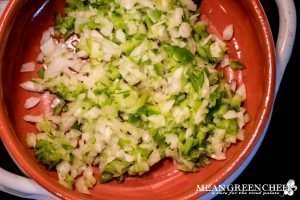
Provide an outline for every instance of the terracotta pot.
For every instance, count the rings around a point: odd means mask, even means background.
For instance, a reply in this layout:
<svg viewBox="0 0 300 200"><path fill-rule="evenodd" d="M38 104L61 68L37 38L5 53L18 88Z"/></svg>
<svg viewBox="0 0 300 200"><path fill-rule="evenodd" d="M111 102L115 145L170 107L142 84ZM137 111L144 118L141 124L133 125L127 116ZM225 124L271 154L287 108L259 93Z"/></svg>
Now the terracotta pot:
<svg viewBox="0 0 300 200"><path fill-rule="evenodd" d="M235 30L234 39L228 44L230 48L229 54L235 58L240 58L247 68L241 72L236 73L229 70L225 72L228 79L234 78L240 81L245 81L247 90L247 100L245 104L251 119L250 123L246 126L245 140L234 145L227 151L227 159L223 161L214 161L208 166L195 173L185 173L178 171L170 160L165 160L152 168L150 173L141 177L129 177L122 185L114 182L106 184L99 184L91 191L93 199L186 199L203 196L207 192L196 192L197 184L208 184L217 185L234 178L234 174L244 168L253 154L256 145L260 144L271 112L275 94L276 77L275 50L272 36L268 22L263 10L258 0L245 0L241 1L223 0L203 0L201 8L204 15L213 25L209 30L218 34L229 24L233 24ZM63 11L64 1L58 0L11 0L3 16L0 26L0 77L1 81L0 88L0 126L1 138L17 164L27 175L53 194L63 199L86 199L91 197L75 191L71 191L58 184L56 173L50 172L35 159L31 150L27 148L25 140L27 132L35 130L35 125L24 122L23 117L27 113L35 115L45 111L47 103L47 95L42 101L37 108L28 111L23 108L25 100L34 94L20 89L19 84L33 77L37 76L37 72L27 73L20 73L19 69L22 64L29 61L35 60L39 52L39 42L43 31L53 24L55 11ZM45 191L36 194L41 195L48 195Z"/></svg>

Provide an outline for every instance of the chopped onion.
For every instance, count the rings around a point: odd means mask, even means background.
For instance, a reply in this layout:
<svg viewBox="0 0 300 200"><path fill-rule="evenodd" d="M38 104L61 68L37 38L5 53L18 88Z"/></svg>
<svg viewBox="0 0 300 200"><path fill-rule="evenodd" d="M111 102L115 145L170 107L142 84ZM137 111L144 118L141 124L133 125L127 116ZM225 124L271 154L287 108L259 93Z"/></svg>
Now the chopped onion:
<svg viewBox="0 0 300 200"><path fill-rule="evenodd" d="M181 0L182 5L188 9L188 10L195 11L197 10L197 6L193 0Z"/></svg>
<svg viewBox="0 0 300 200"><path fill-rule="evenodd" d="M242 101L245 101L247 97L246 93L246 89L245 84L241 84L243 85L240 85L236 92L236 94L240 95L242 97Z"/></svg>
<svg viewBox="0 0 300 200"><path fill-rule="evenodd" d="M36 59L36 62L41 63L45 62L44 61L44 57L43 53L39 53L39 54Z"/></svg>
<svg viewBox="0 0 300 200"><path fill-rule="evenodd" d="M224 119L232 119L237 118L237 114L234 110L230 110L226 112L223 116Z"/></svg>
<svg viewBox="0 0 300 200"><path fill-rule="evenodd" d="M57 97L53 98L53 99L50 106L52 108L54 108L62 101L58 98Z"/></svg>
<svg viewBox="0 0 300 200"><path fill-rule="evenodd" d="M61 119L62 124L61 128L63 132L65 132L70 129L75 122L76 122L76 118L72 116L63 115Z"/></svg>
<svg viewBox="0 0 300 200"><path fill-rule="evenodd" d="M38 123L42 121L43 119L43 117L41 116L25 115L23 118L25 121L29 122Z"/></svg>
<svg viewBox="0 0 300 200"><path fill-rule="evenodd" d="M116 37L120 42L125 43L126 41L126 34L120 29L119 28L116 32Z"/></svg>
<svg viewBox="0 0 300 200"><path fill-rule="evenodd" d="M23 64L21 67L20 72L31 72L35 70L35 62L30 62Z"/></svg>
<svg viewBox="0 0 300 200"><path fill-rule="evenodd" d="M148 161L150 166L151 166L160 161L161 157L160 158L160 154L158 150L154 150L149 157Z"/></svg>
<svg viewBox="0 0 300 200"><path fill-rule="evenodd" d="M25 102L24 107L27 109L33 108L34 107L40 102L41 98L35 97L32 97L28 98Z"/></svg>
<svg viewBox="0 0 300 200"><path fill-rule="evenodd" d="M87 169L83 172L83 176L86 178L90 178L93 177L93 170L91 166L87 167Z"/></svg>
<svg viewBox="0 0 300 200"><path fill-rule="evenodd" d="M170 101L163 103L161 106L162 113L164 114L168 113L171 109L175 102L175 100L170 100Z"/></svg>
<svg viewBox="0 0 300 200"><path fill-rule="evenodd" d="M226 138L226 142L233 143L233 144L236 143L236 138L234 137L228 137L230 138Z"/></svg>
<svg viewBox="0 0 300 200"><path fill-rule="evenodd" d="M20 85L23 89L34 92L42 92L44 91L44 87L41 85L37 83L31 81L27 81L20 84Z"/></svg>
<svg viewBox="0 0 300 200"><path fill-rule="evenodd" d="M89 56L88 53L83 50L81 50L76 53L78 57L83 58L87 58Z"/></svg>
<svg viewBox="0 0 300 200"><path fill-rule="evenodd" d="M128 10L131 10L133 8L137 1L135 0L121 0L120 2L121 6Z"/></svg>
<svg viewBox="0 0 300 200"><path fill-rule="evenodd" d="M45 116L51 121L56 124L60 124L61 122L61 117L59 116L53 116L52 113L46 113Z"/></svg>
<svg viewBox="0 0 300 200"><path fill-rule="evenodd" d="M53 39L51 38L48 39L48 40L43 43L40 47L42 53L47 56L48 55L50 55L55 49L56 45Z"/></svg>
<svg viewBox="0 0 300 200"><path fill-rule="evenodd" d="M221 63L221 68L224 68L230 65L230 60L228 55L225 55L222 60Z"/></svg>
<svg viewBox="0 0 300 200"><path fill-rule="evenodd" d="M167 144L170 144L170 147L171 149L176 148L178 141L178 137L174 134L167 134L165 135L166 139L165 140Z"/></svg>
<svg viewBox="0 0 300 200"><path fill-rule="evenodd" d="M202 46L206 45L213 37L213 35L210 35L199 44Z"/></svg>
<svg viewBox="0 0 300 200"><path fill-rule="evenodd" d="M152 1L148 0L140 0L136 2L140 3L139 4L145 7L147 7L153 9L154 9L154 5L153 5Z"/></svg>
<svg viewBox="0 0 300 200"><path fill-rule="evenodd" d="M219 42L214 42L210 47L211 54L213 57L220 58L222 55L222 48Z"/></svg>
<svg viewBox="0 0 300 200"><path fill-rule="evenodd" d="M21 83L21 87L29 91L42 92L40 96L28 98L23 106L27 109L46 104L46 109L41 116L25 115L24 120L36 123L39 133L28 135L28 146L40 149L40 140L45 140L54 145L53 149L62 155L65 161L59 163L59 158L53 160L57 170L59 183L70 189L76 189L83 193L88 194L97 181L93 173L93 165L98 165L102 183L114 179L122 181L124 175L141 175L148 171L150 167L161 160L161 149L165 149L163 157L169 157L178 162L178 169L185 171L197 171L199 167L195 160L188 159L195 154L206 151L204 164L208 164L211 157L220 160L226 159L226 150L242 136L240 131L250 119L241 103L242 97L247 98L244 84L238 90L242 95L236 93L237 85L236 81L226 83L226 79L219 75L218 69L230 66L233 61L226 55L227 45L221 36L209 35L206 22L195 25L200 13L196 12L197 6L193 0L180 0L175 4L169 0L161 0L157 3L151 0L121 0L110 2L107 10L92 7L96 0L89 0L84 5L84 9L73 9L71 5L66 5L73 10L66 13L60 24L56 24L56 29L52 28L44 32L40 44L40 53L32 63L22 66L22 71L32 71L43 65L39 74L41 78ZM207 144L194 152L195 134ZM223 37L229 40L233 35L233 28L231 24L224 30ZM208 111L217 103L221 104L218 113L214 114ZM230 135L225 127L228 123L234 127L236 134ZM199 64L199 68L192 70L183 66ZM223 129L214 129L214 134L207 134L211 127L223 127ZM69 28L76 32L68 38ZM70 152L73 156L75 162L69 162ZM194 126L200 126L201 130L196 130ZM66 36L57 38L58 34ZM121 8L126 12L118 12ZM198 34L194 38L193 31ZM41 163L47 163L40 159Z"/></svg>
<svg viewBox="0 0 300 200"><path fill-rule="evenodd" d="M244 130L242 129L241 129L238 134L237 137L238 140L243 141L245 138L244 134Z"/></svg>
<svg viewBox="0 0 300 200"><path fill-rule="evenodd" d="M29 147L34 148L36 145L36 137L35 133L28 133L27 135L26 142Z"/></svg>
<svg viewBox="0 0 300 200"><path fill-rule="evenodd" d="M85 194L90 194L90 193L87 186L86 186L84 177L81 177L77 179L75 185L78 191Z"/></svg>
<svg viewBox="0 0 300 200"><path fill-rule="evenodd" d="M235 92L237 88L237 81L233 80L232 79L230 87L233 92Z"/></svg>
<svg viewBox="0 0 300 200"><path fill-rule="evenodd" d="M41 38L40 44L42 44L46 42L48 40L50 40L48 39L52 37L50 36L54 34L54 27L50 27L49 29L44 32L43 31L42 40Z"/></svg>
<svg viewBox="0 0 300 200"><path fill-rule="evenodd" d="M233 24L229 25L224 29L223 34L223 40L230 40L233 36L233 25L231 25Z"/></svg>
<svg viewBox="0 0 300 200"><path fill-rule="evenodd" d="M101 23L104 23L104 25L100 30L101 33L105 36L110 36L112 34L113 28L114 28L113 23L108 20L103 20L105 21Z"/></svg>
<svg viewBox="0 0 300 200"><path fill-rule="evenodd" d="M179 33L181 37L186 38L190 37L192 30L191 26L187 22L183 22L180 26L179 29Z"/></svg>
<svg viewBox="0 0 300 200"><path fill-rule="evenodd" d="M169 29L172 28L179 26L182 22L183 17L184 13L183 9L181 8L176 8L173 13L171 19L170 17L169 25Z"/></svg>

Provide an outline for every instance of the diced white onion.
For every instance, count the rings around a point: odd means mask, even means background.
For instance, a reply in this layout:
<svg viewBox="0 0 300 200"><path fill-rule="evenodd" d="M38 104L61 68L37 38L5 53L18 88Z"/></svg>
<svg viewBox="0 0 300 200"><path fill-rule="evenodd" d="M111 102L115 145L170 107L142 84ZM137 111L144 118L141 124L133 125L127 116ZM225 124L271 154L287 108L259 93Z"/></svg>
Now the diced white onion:
<svg viewBox="0 0 300 200"><path fill-rule="evenodd" d="M170 100L170 101L163 103L161 106L162 113L165 114L169 112L175 102L175 100Z"/></svg>
<svg viewBox="0 0 300 200"><path fill-rule="evenodd" d="M41 51L44 55L50 55L55 49L56 45L53 39L51 38L49 39L43 43L40 47Z"/></svg>
<svg viewBox="0 0 300 200"><path fill-rule="evenodd" d="M241 129L238 134L237 137L238 140L243 141L245 138L244 134L244 130L242 129Z"/></svg>
<svg viewBox="0 0 300 200"><path fill-rule="evenodd" d="M197 6L194 2L193 0L181 0L182 5L188 9L188 10L195 11L197 10Z"/></svg>
<svg viewBox="0 0 300 200"><path fill-rule="evenodd" d="M153 5L152 1L148 0L141 0L137 1L139 4L145 7L149 8L154 9L154 5Z"/></svg>
<svg viewBox="0 0 300 200"><path fill-rule="evenodd" d="M58 98L57 97L53 98L53 100L51 102L51 103L50 107L53 108L54 108L62 101Z"/></svg>
<svg viewBox="0 0 300 200"><path fill-rule="evenodd" d="M230 110L228 111L223 115L224 119L232 119L237 118L237 114L234 110Z"/></svg>
<svg viewBox="0 0 300 200"><path fill-rule="evenodd" d="M35 70L35 62L30 62L23 64L21 67L20 72L31 72Z"/></svg>
<svg viewBox="0 0 300 200"><path fill-rule="evenodd" d="M161 157L160 158L160 154L158 150L154 150L149 157L148 161L150 166L151 166L160 161Z"/></svg>
<svg viewBox="0 0 300 200"><path fill-rule="evenodd" d="M232 79L230 86L231 89L234 93L236 91L237 85L237 81L233 80Z"/></svg>
<svg viewBox="0 0 300 200"><path fill-rule="evenodd" d="M240 85L236 92L236 94L240 95L242 97L242 101L245 101L247 97L246 92L246 88L244 83L241 85Z"/></svg>
<svg viewBox="0 0 300 200"><path fill-rule="evenodd" d="M131 10L133 8L137 1L135 0L120 0L120 3L122 7L128 10Z"/></svg>
<svg viewBox="0 0 300 200"><path fill-rule="evenodd" d="M28 146L28 147L33 148L36 146L36 137L35 133L28 133L27 135L26 142Z"/></svg>
<svg viewBox="0 0 300 200"><path fill-rule="evenodd" d="M50 36L54 34L54 27L50 27L49 29L44 32L43 33L42 38L40 42L40 44L43 44L44 43L52 37Z"/></svg>
<svg viewBox="0 0 300 200"><path fill-rule="evenodd" d="M172 149L174 149L177 145L178 141L178 137L174 134L167 134L165 135L166 139L165 140L167 144L170 144L169 148L170 147Z"/></svg>
<svg viewBox="0 0 300 200"><path fill-rule="evenodd" d="M24 106L26 109L29 109L34 107L40 102L41 98L35 97L31 97L27 99L26 100Z"/></svg>
<svg viewBox="0 0 300 200"><path fill-rule="evenodd" d="M221 56L222 50L220 43L216 41L217 42L215 42L210 46L210 50L213 57L218 58L222 57Z"/></svg>
<svg viewBox="0 0 300 200"><path fill-rule="evenodd" d="M169 19L169 29L172 28L179 26L182 22L182 17L183 19L184 12L182 8L176 8L174 11L174 12Z"/></svg>
<svg viewBox="0 0 300 200"><path fill-rule="evenodd" d="M116 37L120 42L125 43L126 41L126 34L120 29L119 28L116 32Z"/></svg>
<svg viewBox="0 0 300 200"><path fill-rule="evenodd" d="M181 37L186 38L190 37L192 30L191 26L187 22L183 22L180 26L179 29L179 33Z"/></svg>
<svg viewBox="0 0 300 200"><path fill-rule="evenodd" d="M41 116L25 115L23 118L25 121L30 122L37 123L42 121L43 119L43 117Z"/></svg>
<svg viewBox="0 0 300 200"><path fill-rule="evenodd" d="M20 84L20 85L23 89L34 92L43 92L45 88L41 85L37 83L31 81L27 81Z"/></svg>
<svg viewBox="0 0 300 200"><path fill-rule="evenodd" d="M233 36L233 25L232 24L227 26L226 27L223 32L223 40L230 40Z"/></svg>
<svg viewBox="0 0 300 200"><path fill-rule="evenodd" d="M36 62L41 63L45 62L44 61L44 55L41 53L40 52L36 59Z"/></svg>
<svg viewBox="0 0 300 200"><path fill-rule="evenodd" d="M62 124L61 128L63 132L65 132L70 129L75 122L76 122L76 118L72 116L63 115L61 119L62 120Z"/></svg>
<svg viewBox="0 0 300 200"><path fill-rule="evenodd" d="M90 194L89 190L88 189L88 188L85 183L85 178L83 177L81 177L77 179L75 185L77 190L82 193L86 194Z"/></svg>
<svg viewBox="0 0 300 200"><path fill-rule="evenodd" d="M88 57L88 53L83 50L81 50L76 53L78 57L83 58L87 58Z"/></svg>
<svg viewBox="0 0 300 200"><path fill-rule="evenodd" d="M225 55L221 61L221 68L224 68L230 65L230 60L228 55Z"/></svg>

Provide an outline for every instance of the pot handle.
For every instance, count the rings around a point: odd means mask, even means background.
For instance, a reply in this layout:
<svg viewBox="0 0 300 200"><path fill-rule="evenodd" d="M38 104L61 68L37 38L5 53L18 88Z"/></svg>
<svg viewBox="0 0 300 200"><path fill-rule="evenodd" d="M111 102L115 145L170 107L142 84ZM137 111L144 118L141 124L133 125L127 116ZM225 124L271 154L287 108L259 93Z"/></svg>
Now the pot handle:
<svg viewBox="0 0 300 200"><path fill-rule="evenodd" d="M0 191L2 191L19 197L31 199L48 200L54 200L58 199L58 198L51 194L40 186L37 183L30 179L26 178L22 176L16 175L7 171L0 167Z"/></svg>
<svg viewBox="0 0 300 200"><path fill-rule="evenodd" d="M294 44L295 39L297 22L295 5L293 0L276 0L276 3L278 8L280 21L279 22L279 32L276 45L276 85L275 93L277 94L278 91L280 86L281 81L287 65L290 59L292 52Z"/></svg>

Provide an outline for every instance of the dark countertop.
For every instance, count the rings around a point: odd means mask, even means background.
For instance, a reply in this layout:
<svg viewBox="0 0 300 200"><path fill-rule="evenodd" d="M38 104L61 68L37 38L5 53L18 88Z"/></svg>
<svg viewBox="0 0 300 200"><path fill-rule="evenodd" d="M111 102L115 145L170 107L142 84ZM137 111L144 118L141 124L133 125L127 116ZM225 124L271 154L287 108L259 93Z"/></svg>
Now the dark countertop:
<svg viewBox="0 0 300 200"><path fill-rule="evenodd" d="M296 75L299 75L296 71L300 66L300 28L299 26L300 18L298 15L298 27L297 31L298 35L296 39L295 45L292 57L287 67L274 107L274 111L268 131L262 145L252 161L242 174L237 179L234 183L241 184L248 184L252 183L263 184L280 184L285 183L290 179L294 179L298 185L298 190L293 197L287 199L297 199L300 195L299 189L300 191L299 182L300 184L299 174L300 166L296 159L299 159L299 143L297 139L297 135L300 134L298 126L299 122L299 108L296 103L299 89L295 89L295 85L299 85ZM270 21L274 37L276 38L278 27L278 15L276 6L274 1L266 0L261 0ZM5 169L17 174L22 174L18 168L15 165L7 153L1 142L0 143L0 166ZM0 199L22 199L17 197L16 197L0 192ZM297 13L300 13L300 1L295 1L297 9ZM220 196L215 199L226 199L229 197ZM267 197L260 196L258 199L267 199Z"/></svg>

